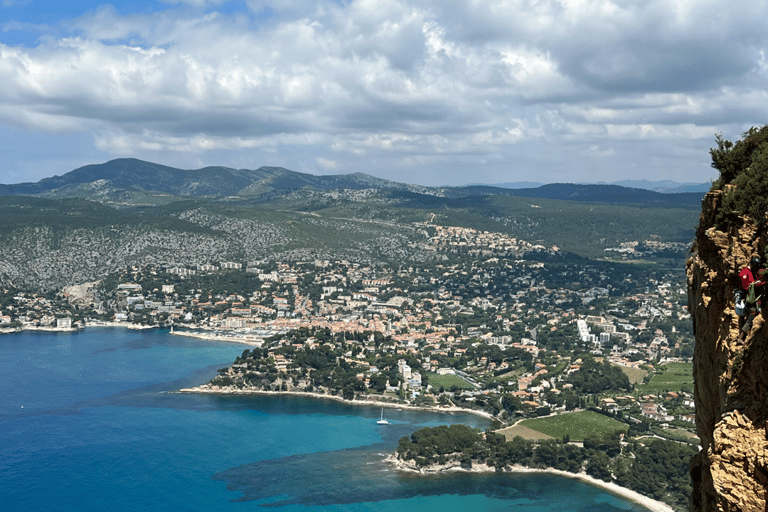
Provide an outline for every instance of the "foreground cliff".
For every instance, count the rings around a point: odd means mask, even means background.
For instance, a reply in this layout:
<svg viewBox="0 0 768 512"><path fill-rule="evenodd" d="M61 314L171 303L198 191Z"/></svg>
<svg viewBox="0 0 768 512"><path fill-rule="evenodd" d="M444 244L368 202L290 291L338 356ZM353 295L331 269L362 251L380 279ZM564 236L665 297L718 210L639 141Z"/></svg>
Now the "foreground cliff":
<svg viewBox="0 0 768 512"><path fill-rule="evenodd" d="M758 228L751 218L739 215L737 220L726 227L716 222L723 214L734 215L724 200L732 188L725 187L726 191L718 190L711 192L704 198L700 223L687 267L689 303L696 340L693 371L695 383L696 423L703 450L691 460L691 473L693 484L691 507L693 511L766 511L768 494L768 328L763 315L758 315L744 341L739 342L739 318L734 311L734 291L738 284L738 274L753 255L764 255L768 244L768 230Z"/></svg>

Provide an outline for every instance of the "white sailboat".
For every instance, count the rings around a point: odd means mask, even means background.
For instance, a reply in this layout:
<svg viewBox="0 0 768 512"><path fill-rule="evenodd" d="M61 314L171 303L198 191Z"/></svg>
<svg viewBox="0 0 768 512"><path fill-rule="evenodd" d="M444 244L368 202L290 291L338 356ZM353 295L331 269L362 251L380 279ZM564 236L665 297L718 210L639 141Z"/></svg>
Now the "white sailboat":
<svg viewBox="0 0 768 512"><path fill-rule="evenodd" d="M383 418L383 408L382 406L381 412L381 416L379 420L378 419L377 424L382 425L388 425L389 423L388 421Z"/></svg>

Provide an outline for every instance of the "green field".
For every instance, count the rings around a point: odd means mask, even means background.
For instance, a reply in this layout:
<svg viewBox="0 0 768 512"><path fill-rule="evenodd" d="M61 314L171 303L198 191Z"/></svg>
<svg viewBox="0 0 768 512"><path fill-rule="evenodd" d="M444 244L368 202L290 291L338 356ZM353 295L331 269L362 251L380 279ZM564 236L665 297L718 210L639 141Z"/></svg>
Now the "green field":
<svg viewBox="0 0 768 512"><path fill-rule="evenodd" d="M672 440L680 442L684 442L689 443L694 442L699 443L699 438L696 434L680 429L662 429L656 432L662 437Z"/></svg>
<svg viewBox="0 0 768 512"><path fill-rule="evenodd" d="M570 436L571 441L581 441L586 437L592 435L602 436L607 433L612 433L618 430L627 431L628 425L612 418L592 411L575 412L525 420L518 424L558 439L566 435Z"/></svg>
<svg viewBox="0 0 768 512"><path fill-rule="evenodd" d="M454 385L461 389L475 389L472 385L460 376L447 374L446 375L428 374L428 380L429 384L438 389L442 387L446 390L449 390Z"/></svg>
<svg viewBox="0 0 768 512"><path fill-rule="evenodd" d="M514 437L519 436L524 438L524 439L537 441L539 440L552 439L552 437L550 436L521 425L516 425L502 429L496 432L505 435L507 441L511 441Z"/></svg>
<svg viewBox="0 0 768 512"><path fill-rule="evenodd" d="M641 368L637 368L621 366L620 367L627 376L631 384L636 384L641 383L647 372Z"/></svg>
<svg viewBox="0 0 768 512"><path fill-rule="evenodd" d="M684 383L693 388L692 363L669 363L663 366L663 371L654 375L648 383L638 385L637 388L641 394L647 394L651 393L655 394L666 391L679 391Z"/></svg>

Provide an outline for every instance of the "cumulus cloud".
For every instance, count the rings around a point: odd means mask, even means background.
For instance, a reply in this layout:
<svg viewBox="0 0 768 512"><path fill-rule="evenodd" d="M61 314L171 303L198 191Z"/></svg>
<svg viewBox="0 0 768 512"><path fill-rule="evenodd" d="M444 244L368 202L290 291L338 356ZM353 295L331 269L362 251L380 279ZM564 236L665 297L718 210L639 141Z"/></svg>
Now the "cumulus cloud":
<svg viewBox="0 0 768 512"><path fill-rule="evenodd" d="M335 169L337 165L335 161L326 159L324 158L319 157L315 159L317 163L321 167L326 170L331 170Z"/></svg>
<svg viewBox="0 0 768 512"><path fill-rule="evenodd" d="M732 137L766 119L766 37L760 20L767 13L764 4L730 2L726 11L720 2L573 0L352 0L348 2L297 0L247 0L247 11L224 12L226 0L166 0L168 10L123 14L107 6L52 28L35 46L0 44L0 123L33 131L93 134L95 148L108 154L152 159L161 154L167 164L191 154L211 164L266 160L310 172L365 172L393 179L394 168L409 168L410 181L448 183L478 181L466 172L486 173L491 182L522 180L534 172L538 181L556 181L566 172L583 173L570 181L610 180L617 167L604 161L625 162L634 173L644 167L635 161L646 158L645 178L669 178L673 154L702 154L700 159L679 160L680 181L709 180L707 152L716 131ZM648 161L649 150L669 157Z"/></svg>

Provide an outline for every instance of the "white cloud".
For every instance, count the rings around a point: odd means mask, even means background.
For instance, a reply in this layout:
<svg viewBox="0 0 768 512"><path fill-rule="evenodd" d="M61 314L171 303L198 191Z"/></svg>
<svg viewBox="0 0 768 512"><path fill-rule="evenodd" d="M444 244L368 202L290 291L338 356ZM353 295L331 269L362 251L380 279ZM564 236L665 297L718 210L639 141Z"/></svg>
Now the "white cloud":
<svg viewBox="0 0 768 512"><path fill-rule="evenodd" d="M558 154L575 170L591 171L591 158L629 158L633 141L647 156L651 142L660 153L670 153L675 145L700 148L704 157L718 130L731 137L768 118L765 49L768 39L759 20L766 16L766 5L733 3L724 11L719 2L677 2L654 0L638 3L601 0L499 0L445 1L353 0L346 2L298 0L246 1L251 12L232 14L215 12L224 0L165 0L172 10L122 15L108 6L49 30L37 46L0 45L0 122L30 130L93 133L96 148L114 155L148 156L191 153L241 161L243 152L256 156L295 152L295 163L308 169L386 173L395 165L434 165L433 173L457 171L473 165L500 166L512 161L522 173L539 167L556 172ZM679 168L690 174L699 164L682 163ZM750 17L734 14L749 5ZM333 160L316 157L333 150ZM17 23L11 28L29 30L28 25Z"/></svg>
<svg viewBox="0 0 768 512"><path fill-rule="evenodd" d="M609 148L607 149L602 149L598 144L594 144L589 146L589 153L594 156L599 157L603 157L612 156L616 153L614 150Z"/></svg>
<svg viewBox="0 0 768 512"><path fill-rule="evenodd" d="M324 169L327 170L331 170L336 169L337 165L336 161L330 160L323 158L319 157L315 159L318 165Z"/></svg>

